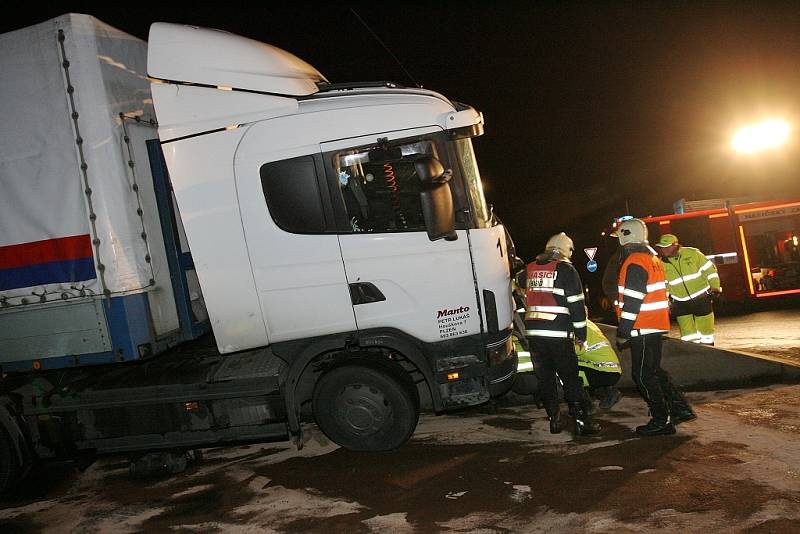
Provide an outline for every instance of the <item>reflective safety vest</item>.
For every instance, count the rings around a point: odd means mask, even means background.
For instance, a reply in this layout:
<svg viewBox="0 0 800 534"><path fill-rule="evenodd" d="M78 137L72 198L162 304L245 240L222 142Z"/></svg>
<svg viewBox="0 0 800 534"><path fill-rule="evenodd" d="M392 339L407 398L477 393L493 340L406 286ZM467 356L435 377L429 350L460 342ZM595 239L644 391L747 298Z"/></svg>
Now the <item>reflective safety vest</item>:
<svg viewBox="0 0 800 534"><path fill-rule="evenodd" d="M618 304L616 309L618 318L633 321L631 335L636 336L659 332L669 332L670 328L669 313L669 308L663 263L654 254L636 251L630 254L623 263L620 270ZM646 287L632 287L627 278L628 266L637 265L644 269L647 275ZM629 306L624 306L627 301Z"/></svg>
<svg viewBox="0 0 800 534"><path fill-rule="evenodd" d="M674 299L680 301L687 301L705 295L711 288L720 289L720 280L715 265L705 257L701 251L695 248L680 246L675 256L670 258L662 259L670 296Z"/></svg>
<svg viewBox="0 0 800 534"><path fill-rule="evenodd" d="M531 263L527 265L527 280L525 296L526 311L525 320L536 319L554 320L558 315L569 315L569 309L558 304L554 296L556 294L564 296L564 290L554 287L557 276L556 268L559 262L554 260L542 265Z"/></svg>
<svg viewBox="0 0 800 534"><path fill-rule="evenodd" d="M612 372L622 374L622 369L617 354L611 346L609 341L597 325L587 319L587 344L586 349L580 348L576 350L579 366L592 369L603 372Z"/></svg>
<svg viewBox="0 0 800 534"><path fill-rule="evenodd" d="M607 338L596 324L587 319L587 346L585 350L582 348L576 349L579 367L592 369L597 371L621 374L622 370L618 357ZM517 373L534 372L534 366L530 352L524 348L515 334L513 338L518 358ZM585 386L588 386L585 375L579 372Z"/></svg>
<svg viewBox="0 0 800 534"><path fill-rule="evenodd" d="M517 371L518 373L527 372L533 372L534 368L531 353L523 347L517 335L513 335L514 346L518 358Z"/></svg>

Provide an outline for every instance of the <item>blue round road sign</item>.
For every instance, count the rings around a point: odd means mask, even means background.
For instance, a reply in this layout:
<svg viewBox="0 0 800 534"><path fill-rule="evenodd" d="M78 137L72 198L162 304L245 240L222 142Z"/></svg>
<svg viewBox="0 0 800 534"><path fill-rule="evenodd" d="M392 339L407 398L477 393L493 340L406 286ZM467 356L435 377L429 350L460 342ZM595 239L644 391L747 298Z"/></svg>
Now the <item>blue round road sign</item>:
<svg viewBox="0 0 800 534"><path fill-rule="evenodd" d="M598 266L596 261L594 260L590 260L587 264L587 268L589 272L594 272L596 271Z"/></svg>

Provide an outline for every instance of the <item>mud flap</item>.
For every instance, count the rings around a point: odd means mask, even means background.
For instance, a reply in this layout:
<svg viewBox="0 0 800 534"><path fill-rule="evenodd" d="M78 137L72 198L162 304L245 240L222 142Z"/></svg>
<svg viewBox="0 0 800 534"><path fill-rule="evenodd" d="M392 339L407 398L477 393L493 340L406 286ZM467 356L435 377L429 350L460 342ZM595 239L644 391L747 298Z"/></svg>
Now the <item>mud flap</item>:
<svg viewBox="0 0 800 534"><path fill-rule="evenodd" d="M22 449L23 444L27 444L27 440L19 424L17 419L14 415L13 404L11 400L7 398L0 398L0 424L6 432L10 439L12 446L12 452L15 454L19 464L24 470L29 465L27 452Z"/></svg>

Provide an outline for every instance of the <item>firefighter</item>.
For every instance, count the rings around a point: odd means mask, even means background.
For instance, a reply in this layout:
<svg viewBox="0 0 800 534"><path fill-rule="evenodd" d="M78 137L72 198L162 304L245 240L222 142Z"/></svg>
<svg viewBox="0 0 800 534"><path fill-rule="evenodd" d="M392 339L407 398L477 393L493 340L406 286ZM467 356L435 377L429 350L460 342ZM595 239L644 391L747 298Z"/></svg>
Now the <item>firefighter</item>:
<svg viewBox="0 0 800 534"><path fill-rule="evenodd" d="M711 294L721 294L720 280L715 265L698 249L681 245L675 234L663 234L656 246L664 267L673 313L676 317L682 340L714 346L714 317Z"/></svg>
<svg viewBox="0 0 800 534"><path fill-rule="evenodd" d="M576 347L576 353L578 358L579 374L585 388L589 390L592 396L599 400L599 407L603 409L609 409L620 400L621 394L615 386L621 377L622 369L617 355L606 337L597 325L587 319L587 341L585 346Z"/></svg>
<svg viewBox="0 0 800 534"><path fill-rule="evenodd" d="M621 349L629 345L631 350L633 379L650 410L651 419L647 424L636 427L636 433L645 436L675 434L675 425L696 418L683 395L672 383L669 375L661 366L663 335L669 332L670 326L668 301L664 268L655 251L648 246L646 225L640 219L631 219L621 223L617 231L618 238L623 250L619 279L617 346Z"/></svg>
<svg viewBox="0 0 800 534"><path fill-rule="evenodd" d="M567 400L570 414L575 419L575 433L579 435L591 434L600 429L591 421L588 404L585 400L579 376L575 345L585 345L587 328L583 289L579 274L570 262L574 249L573 241L563 232L550 237L544 250L517 275L517 284L525 290L525 335L533 355L535 372L539 380L541 398L549 419L551 433L562 432L556 376L560 377L564 385L564 394Z"/></svg>
<svg viewBox="0 0 800 534"><path fill-rule="evenodd" d="M590 396L589 403L592 398L598 399L600 408L607 410L614 406L620 399L622 395L615 386L620 379L622 371L618 356L601 330L591 321L587 319L587 341L585 349L576 345L576 354L578 359L579 377L585 390ZM515 318L513 340L518 359L517 373L513 388L514 392L523 395L533 394L534 402L539 408L543 407L538 386L533 372L534 366L524 333L524 327L521 331L517 331Z"/></svg>

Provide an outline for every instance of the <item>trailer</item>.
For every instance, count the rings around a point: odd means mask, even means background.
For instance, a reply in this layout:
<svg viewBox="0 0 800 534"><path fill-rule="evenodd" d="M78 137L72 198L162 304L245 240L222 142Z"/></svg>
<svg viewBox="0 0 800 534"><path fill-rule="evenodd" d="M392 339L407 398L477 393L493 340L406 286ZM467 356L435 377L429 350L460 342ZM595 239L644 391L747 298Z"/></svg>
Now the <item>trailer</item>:
<svg viewBox="0 0 800 534"><path fill-rule="evenodd" d="M333 85L311 65L276 47L218 30L163 23L152 24L148 44L87 15L69 14L0 36L4 125L0 154L0 489L12 487L32 463L66 459L86 465L102 454L127 454L134 474L153 469L180 472L193 452L201 447L292 439L301 447L304 424L314 421L331 440L353 450L393 450L411 438L423 405L438 414L487 402L511 388L517 363L511 333L513 307L506 236L486 205L471 140L483 133L483 115L434 91L383 82Z"/></svg>

